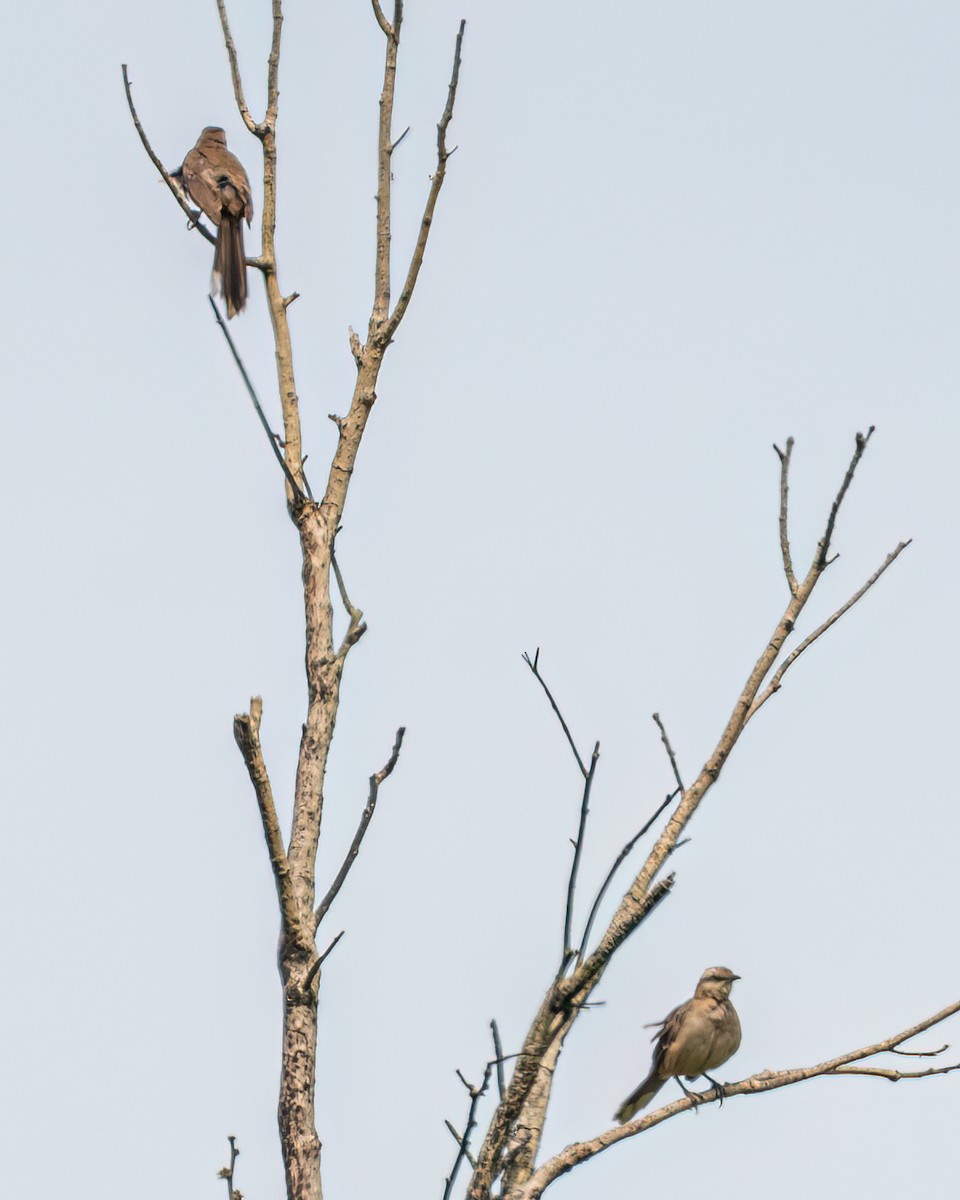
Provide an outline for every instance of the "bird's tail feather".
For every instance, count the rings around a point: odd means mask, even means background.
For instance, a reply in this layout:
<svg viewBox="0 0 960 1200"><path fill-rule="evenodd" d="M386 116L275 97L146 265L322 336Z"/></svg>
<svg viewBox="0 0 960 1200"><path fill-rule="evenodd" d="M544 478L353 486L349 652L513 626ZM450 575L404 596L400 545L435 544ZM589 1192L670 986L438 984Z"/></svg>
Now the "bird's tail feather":
<svg viewBox="0 0 960 1200"><path fill-rule="evenodd" d="M615 1113L615 1120L621 1123L629 1121L635 1114L649 1103L664 1084L665 1080L661 1079L653 1073L628 1096Z"/></svg>
<svg viewBox="0 0 960 1200"><path fill-rule="evenodd" d="M219 290L226 304L228 320L244 309L246 298L246 270L242 220L224 213L219 224L213 271L214 290Z"/></svg>

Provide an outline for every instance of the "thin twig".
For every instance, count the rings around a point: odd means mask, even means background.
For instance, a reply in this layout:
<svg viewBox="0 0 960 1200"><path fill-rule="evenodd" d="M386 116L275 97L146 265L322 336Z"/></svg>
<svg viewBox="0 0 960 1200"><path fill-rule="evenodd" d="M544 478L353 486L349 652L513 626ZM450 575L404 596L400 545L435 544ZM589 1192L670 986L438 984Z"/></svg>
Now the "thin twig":
<svg viewBox="0 0 960 1200"><path fill-rule="evenodd" d="M568 743L575 757L581 773L586 780L588 774L588 770L581 757L565 720L549 688L538 669L539 651L538 647L532 660L527 652L522 653L522 657L543 689L557 718L560 723Z"/></svg>
<svg viewBox="0 0 960 1200"><path fill-rule="evenodd" d="M800 655L845 614L873 586L896 559L911 543L912 538L902 542L887 557L884 562L855 594L797 646L783 662L761 694L755 699L748 712L745 722L751 719L767 700L780 689L783 676Z"/></svg>
<svg viewBox="0 0 960 1200"><path fill-rule="evenodd" d="M781 463L780 486L780 505L779 522L781 551L785 575L792 595L796 596L798 585L792 563L788 532L788 484L789 468L794 442L793 437L788 437L785 446L785 451L781 451L778 446L773 445Z"/></svg>
<svg viewBox="0 0 960 1200"><path fill-rule="evenodd" d="M446 104L437 129L437 163L425 205L417 241L400 296L382 335L385 345L392 339L406 311L413 293L422 264L438 198L445 178L447 161L455 151L446 148L446 136L453 114L459 78L462 45L465 29L465 21L461 21L456 39L454 59Z"/></svg>
<svg viewBox="0 0 960 1200"><path fill-rule="evenodd" d="M221 1168L218 1173L218 1177L224 1179L228 1188L228 1200L235 1200L235 1196L240 1194L235 1192L233 1185L234 1181L234 1172L235 1164L240 1152L236 1145L236 1137L231 1135L227 1137L230 1145L230 1159L229 1166Z"/></svg>
<svg viewBox="0 0 960 1200"><path fill-rule="evenodd" d="M494 1047L498 1090L499 1097L502 1099L505 1088L505 1083L503 1067L503 1050L498 1025L495 1019L491 1019L490 1025Z"/></svg>
<svg viewBox="0 0 960 1200"><path fill-rule="evenodd" d="M584 961L592 927L603 899L619 867L632 850L637 841L645 835L671 802L680 794L675 791L668 794L649 819L641 828L624 846L613 863L598 892L591 908L580 945L577 958L578 965Z"/></svg>
<svg viewBox="0 0 960 1200"><path fill-rule="evenodd" d="M943 1053L949 1049L949 1043L944 1043L944 1045L934 1050L928 1051L911 1051L894 1048L890 1050L890 1053L901 1056L910 1057L936 1057Z"/></svg>
<svg viewBox="0 0 960 1200"><path fill-rule="evenodd" d="M405 727L399 727L391 754L385 765L377 772L370 776L368 799L361 816L359 824L350 847L334 880L316 911L314 922L314 929L318 928L342 887L352 866L356 859L363 839L375 810L380 786L393 771L397 763L405 734Z"/></svg>
<svg viewBox="0 0 960 1200"><path fill-rule="evenodd" d="M467 1160L475 1171L476 1163L469 1151L469 1144L472 1133L476 1125L476 1111L480 1100L487 1090L494 1063L490 1060L485 1067L482 1083L479 1087L472 1087L466 1080L460 1071L456 1072L461 1081L468 1090L471 1100L463 1136L458 1139L458 1152L450 1173L445 1182L443 1200L450 1200L457 1174L463 1161ZM446 1122L448 1128L457 1137L456 1132L450 1124Z"/></svg>
<svg viewBox="0 0 960 1200"><path fill-rule="evenodd" d="M391 155L400 145L410 132L410 125L403 132L390 146L390 151Z"/></svg>
<svg viewBox="0 0 960 1200"><path fill-rule="evenodd" d="M464 1148L464 1153L467 1160L474 1170L476 1167L476 1163L468 1148L464 1144L463 1137L448 1119L444 1123L456 1142Z"/></svg>
<svg viewBox="0 0 960 1200"><path fill-rule="evenodd" d="M913 1072L903 1072L890 1069L878 1068L866 1068L842 1067L827 1073L826 1077L845 1075L858 1075L878 1077L895 1082L905 1079L918 1079L936 1075L947 1074L960 1069L960 1063Z"/></svg>
<svg viewBox="0 0 960 1200"><path fill-rule="evenodd" d="M852 481L859 462L876 427L871 425L866 435L858 432L855 439L855 449L843 481L831 507L824 536L818 545L817 561L821 571L828 563L827 556L829 552L836 519L846 493Z"/></svg>
<svg viewBox="0 0 960 1200"><path fill-rule="evenodd" d="M253 696L250 703L250 712L235 715L233 723L234 735L255 791L281 910L285 931L291 932L297 929L299 920L298 909L294 895L288 859L284 848L270 782L263 754L260 736L262 713L262 698Z"/></svg>
<svg viewBox="0 0 960 1200"><path fill-rule="evenodd" d="M212 234L199 221L200 213L191 207L182 188L166 169L152 148L138 116L132 97L132 86L129 80L127 64L122 64L122 73L127 102L135 127L145 151L189 220L191 227L197 229L203 237L212 244L216 244L216 236Z"/></svg>
<svg viewBox="0 0 960 1200"><path fill-rule="evenodd" d="M212 296L208 295L208 299L216 320L226 340L272 450L293 492L295 505L300 506L308 497L294 478L279 448L280 439L271 428L259 401L252 383L225 322ZM309 487L304 476L304 484L309 492Z"/></svg>
<svg viewBox="0 0 960 1200"><path fill-rule="evenodd" d="M675 754L669 740L663 723L658 713L653 713L652 718L660 730L661 738L667 752L677 785L681 794L685 789L679 771Z"/></svg>
<svg viewBox="0 0 960 1200"><path fill-rule="evenodd" d="M565 910L563 951L558 976L562 975L575 952L571 946L575 889L584 840L586 823L589 810L589 799L600 751L600 742L596 741L583 788L577 837L574 843L574 853L569 874Z"/></svg>
<svg viewBox="0 0 960 1200"><path fill-rule="evenodd" d="M320 954L312 964L306 975L302 986L304 991L308 991L315 977L319 972L323 964L335 948L346 932L345 930L341 930L334 938L322 954Z"/></svg>

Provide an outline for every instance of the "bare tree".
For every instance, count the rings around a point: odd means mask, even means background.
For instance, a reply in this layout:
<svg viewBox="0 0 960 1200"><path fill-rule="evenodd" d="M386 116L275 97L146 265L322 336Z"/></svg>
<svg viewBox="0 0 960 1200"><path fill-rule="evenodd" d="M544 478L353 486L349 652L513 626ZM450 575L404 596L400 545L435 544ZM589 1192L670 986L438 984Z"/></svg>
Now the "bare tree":
<svg viewBox="0 0 960 1200"><path fill-rule="evenodd" d="M274 434L244 371L244 377L283 474L287 511L299 534L302 562L308 699L297 763L291 828L286 838L281 830L260 735L263 704L258 696L234 720L234 733L253 787L277 891L281 928L279 962L284 1008L278 1118L289 1200L321 1200L321 1153L314 1108L319 993L323 964L341 936L317 938L359 852L376 807L379 790L398 763L405 731L400 728L384 765L370 777L367 803L342 864L317 902L316 866L323 810L324 778L338 710L344 663L366 629L362 611L352 602L335 556L335 542L384 357L409 305L419 276L451 150L446 142L458 88L464 24L459 25L446 101L437 128L437 156L413 253L394 301L391 262L391 157L405 134L393 139L393 108L403 12L402 0L395 0L391 18L372 0L373 14L385 42L378 132L374 297L365 339L349 331L356 379L346 416L332 416L339 437L318 499L307 480L287 309L298 297L281 289L276 253L278 85L283 14L281 0L272 0L273 34L267 67L267 107L260 121L248 109L224 0L217 0L238 110L248 131L261 143L263 159L262 251L247 262L263 276L275 343L282 436ZM492 1022L493 1052L476 1086L460 1076L470 1099L462 1132L447 1121L458 1148L443 1194L451 1198L462 1167L470 1166L466 1194L472 1200L534 1200L563 1174L613 1145L702 1103L738 1095L756 1095L822 1075L863 1075L890 1080L915 1079L957 1070L960 1063L915 1071L857 1065L882 1053L934 1055L936 1051L901 1051L902 1043L960 1011L960 1001L892 1036L807 1068L768 1072L682 1099L541 1159L542 1134L564 1040L586 1007L613 956L671 891L675 876L663 872L749 723L778 690L795 661L868 591L910 543L901 541L850 599L788 651L788 643L830 564L837 519L873 431L859 435L806 572L796 574L788 528L788 488L793 439L777 450L780 466L779 530L787 602L771 634L762 639L757 657L712 752L686 786L662 720L654 713L676 785L618 855L592 900L586 919L577 928L575 898L600 744L587 755L578 747L543 675L537 653L524 657L561 723L582 782L582 801L563 907L562 946L537 1011L518 1050L506 1055ZM616 873L638 843L665 814L663 825L602 932L595 934L597 919ZM134 106L126 66L123 79L132 116L145 149L174 196L201 234L213 241L172 174L153 151ZM495 1078L498 1096L480 1137L480 1110ZM333 634L336 599L347 615L347 631L338 641ZM231 1160L222 1174L233 1197L236 1145L231 1138ZM243 364L218 313L218 320L243 373Z"/></svg>
<svg viewBox="0 0 960 1200"><path fill-rule="evenodd" d="M289 1200L318 1200L321 1196L321 1144L316 1130L314 1101L318 1000L322 965L337 938L322 953L318 948L319 929L347 876L374 811L379 787L396 766L405 730L399 729L387 763L371 777L368 802L346 859L318 905L316 898L316 864L323 810L323 783L340 700L340 684L347 656L366 631L362 612L352 604L334 554L335 541L363 434L376 398L377 382L383 358L407 310L420 272L450 153L446 140L457 92L464 25L457 34L447 98L437 128L437 157L416 243L398 298L392 300L391 246L391 158L400 139L393 141L392 122L403 4L396 0L389 22L377 0L372 7L384 38L385 49L378 135L378 175L374 298L365 341L351 330L350 347L356 366L356 381L346 416L333 416L339 434L322 497L315 500L305 474L298 399L287 310L297 296L281 292L276 254L278 84L283 16L281 0L272 0L273 34L267 69L267 107L263 120L255 120L247 105L224 0L217 1L237 105L245 126L261 143L263 155L262 249L248 264L263 275L275 342L279 397L283 418L282 461L288 511L301 541L308 701L297 762L292 827L286 844L281 832L260 737L262 700L253 697L249 711L234 717L234 733L253 785L277 890L281 924L279 967L285 1000L278 1118ZM126 92L137 130L156 167L191 220L198 220L176 182L153 151L134 108L129 80L124 68ZM347 631L337 644L334 636L334 586L349 617Z"/></svg>

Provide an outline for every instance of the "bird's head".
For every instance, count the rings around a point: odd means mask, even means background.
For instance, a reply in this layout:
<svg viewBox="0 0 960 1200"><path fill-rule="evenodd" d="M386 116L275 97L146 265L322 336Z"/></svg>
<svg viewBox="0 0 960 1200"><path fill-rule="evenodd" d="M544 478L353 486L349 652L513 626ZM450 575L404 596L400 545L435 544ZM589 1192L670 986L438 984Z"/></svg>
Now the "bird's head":
<svg viewBox="0 0 960 1200"><path fill-rule="evenodd" d="M695 996L723 1000L729 997L733 983L741 977L725 967L719 966L706 969L701 976L697 986Z"/></svg>
<svg viewBox="0 0 960 1200"><path fill-rule="evenodd" d="M220 127L205 127L202 131L197 143L197 148L201 150L214 147L226 148L226 137L224 129Z"/></svg>

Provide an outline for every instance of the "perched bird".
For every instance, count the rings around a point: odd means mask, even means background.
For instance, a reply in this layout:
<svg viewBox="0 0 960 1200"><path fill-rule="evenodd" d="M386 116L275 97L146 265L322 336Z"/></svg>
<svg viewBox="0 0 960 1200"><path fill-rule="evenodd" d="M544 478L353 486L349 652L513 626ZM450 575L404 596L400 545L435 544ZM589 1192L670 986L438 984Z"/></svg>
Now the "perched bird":
<svg viewBox="0 0 960 1200"><path fill-rule="evenodd" d="M213 271L212 289L223 295L229 319L244 308L247 294L246 269L242 223L244 217L250 225L253 213L249 180L241 163L227 148L224 129L217 127L206 127L178 170L171 173L173 177L181 180L189 196L218 228Z"/></svg>
<svg viewBox="0 0 960 1200"><path fill-rule="evenodd" d="M704 971L698 983L693 997L673 1010L662 1022L657 1023L660 1033L654 1035L656 1046L650 1071L646 1079L629 1095L616 1112L615 1119L623 1124L649 1103L667 1080L675 1076L686 1094L687 1090L679 1079L682 1074L690 1081L703 1074L722 1094L722 1088L706 1072L726 1062L739 1048L741 1037L739 1017L729 999L733 982L741 978L725 967L712 967Z"/></svg>

